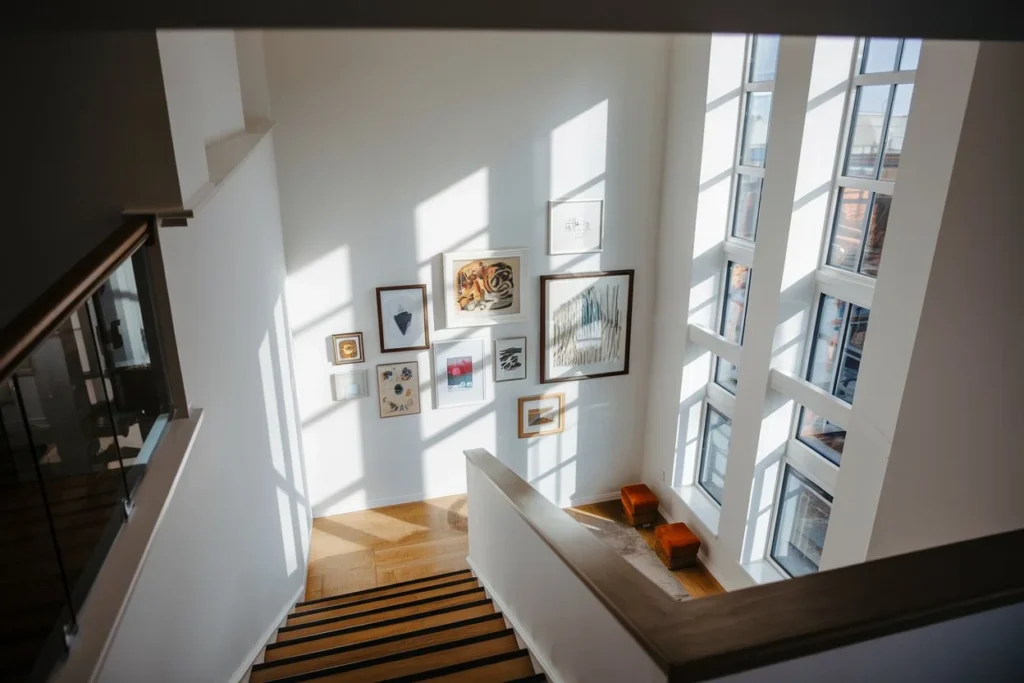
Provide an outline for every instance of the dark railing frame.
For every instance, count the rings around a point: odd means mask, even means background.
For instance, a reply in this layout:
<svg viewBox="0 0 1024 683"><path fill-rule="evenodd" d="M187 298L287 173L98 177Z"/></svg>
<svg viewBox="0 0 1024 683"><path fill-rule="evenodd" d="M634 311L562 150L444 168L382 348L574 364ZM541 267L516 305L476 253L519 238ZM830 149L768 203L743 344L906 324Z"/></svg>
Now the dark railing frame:
<svg viewBox="0 0 1024 683"><path fill-rule="evenodd" d="M647 651L672 682L709 680L1024 601L1024 529L881 559L696 600L676 602L664 594L652 596L647 579L638 573L626 578L619 569L620 559L609 547L595 552L594 536L483 448L464 451L469 465L478 469L506 498L521 517ZM971 580L964 580L964 568L971 568Z"/></svg>

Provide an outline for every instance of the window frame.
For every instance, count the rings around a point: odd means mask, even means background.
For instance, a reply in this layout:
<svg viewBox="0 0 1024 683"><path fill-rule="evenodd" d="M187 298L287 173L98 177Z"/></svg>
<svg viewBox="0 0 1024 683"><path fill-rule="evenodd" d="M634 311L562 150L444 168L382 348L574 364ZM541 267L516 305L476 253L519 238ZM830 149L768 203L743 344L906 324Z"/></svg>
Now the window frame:
<svg viewBox="0 0 1024 683"><path fill-rule="evenodd" d="M730 430L733 420L735 397L722 387L712 382L706 385L704 395L701 400L701 408L697 438L698 449L693 476L692 487L698 491L720 511L722 505L704 487L700 482L704 459L704 448L707 436L708 409L712 409L730 422ZM731 448L731 431L730 432L730 443L725 455L727 463Z"/></svg>
<svg viewBox="0 0 1024 683"><path fill-rule="evenodd" d="M728 458L731 446L731 439L732 419L719 409L711 401L706 400L702 408L702 424L699 456L696 469L696 484L720 508L722 504L706 486L703 481L704 468L707 464L707 450L710 431L709 424L712 411L729 424L730 432L729 443L725 451L726 466L728 466ZM724 498L724 480L722 489Z"/></svg>
<svg viewBox="0 0 1024 683"><path fill-rule="evenodd" d="M746 322L749 309L749 297L753 277L751 265L745 262L746 258L736 259L736 253L727 248L723 268L719 271L722 284L719 290L719 302L714 331L716 335L742 348ZM744 267L748 269L747 292L747 298L744 302L743 316L740 325L740 331L739 340L734 342L725 337L723 330L730 286L730 270L733 265ZM708 384L716 386L734 397L735 392L717 382L717 378L719 363L723 360L739 369L739 365L721 357L717 354L713 354ZM752 262L752 252L749 258Z"/></svg>
<svg viewBox="0 0 1024 683"><path fill-rule="evenodd" d="M828 501L831 517L831 512L834 505L834 494L813 474L797 465L788 455L780 461L780 471L777 479L773 496L774 504L769 528L771 530L768 536L765 552L765 560L784 577L788 579L796 578L777 561L774 556L774 547L777 536L782 507L782 497L786 475L790 469L806 482L819 489L822 494L833 500ZM815 573L822 571L819 565ZM827 542L828 535L826 529L825 542Z"/></svg>

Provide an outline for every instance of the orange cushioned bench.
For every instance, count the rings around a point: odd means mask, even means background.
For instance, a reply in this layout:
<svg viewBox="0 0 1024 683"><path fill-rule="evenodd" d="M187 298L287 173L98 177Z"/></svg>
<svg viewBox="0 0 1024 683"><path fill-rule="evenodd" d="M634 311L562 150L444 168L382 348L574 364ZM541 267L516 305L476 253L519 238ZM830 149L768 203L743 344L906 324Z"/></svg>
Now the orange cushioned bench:
<svg viewBox="0 0 1024 683"><path fill-rule="evenodd" d="M678 569L694 565L700 545L700 539L683 523L675 523L658 526L655 530L656 546L656 553L669 569Z"/></svg>
<svg viewBox="0 0 1024 683"><path fill-rule="evenodd" d="M657 520L658 510L658 500L646 485L642 484L627 485L621 489L620 496L628 523L634 527L654 524Z"/></svg>

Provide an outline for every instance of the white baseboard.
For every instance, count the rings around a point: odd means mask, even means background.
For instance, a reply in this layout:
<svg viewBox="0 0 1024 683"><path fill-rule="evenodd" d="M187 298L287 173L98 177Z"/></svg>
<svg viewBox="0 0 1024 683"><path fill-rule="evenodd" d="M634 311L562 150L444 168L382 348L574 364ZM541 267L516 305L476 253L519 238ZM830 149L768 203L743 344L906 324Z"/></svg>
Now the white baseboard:
<svg viewBox="0 0 1024 683"><path fill-rule="evenodd" d="M293 597L284 607L278 617L268 628L261 639L243 661L238 669L229 680L238 683L246 683L251 668L261 656L265 647L273 641L279 628L284 625L285 620L295 605L304 594L305 586L304 581Z"/></svg>
<svg viewBox="0 0 1024 683"><path fill-rule="evenodd" d="M591 496L578 497L573 496L569 499L572 507L573 506L592 504L616 500L620 500L620 491L613 492Z"/></svg>
<svg viewBox="0 0 1024 683"><path fill-rule="evenodd" d="M313 506L313 517L317 518L362 511L402 504L429 500L456 495L463 495L467 492L463 491L429 496L424 492L393 497L369 500L359 506L333 505L326 508L317 509L317 505Z"/></svg>
<svg viewBox="0 0 1024 683"><path fill-rule="evenodd" d="M531 635L516 619L513 613L508 610L498 595L494 593L485 577L477 570L471 558L467 557L466 559L474 576L484 589L486 594L494 603L505 619L509 622L516 633L518 638L522 640L531 655L543 670L544 674L551 683L563 683L562 679L558 676L555 670L545 658L540 650L533 641Z"/></svg>

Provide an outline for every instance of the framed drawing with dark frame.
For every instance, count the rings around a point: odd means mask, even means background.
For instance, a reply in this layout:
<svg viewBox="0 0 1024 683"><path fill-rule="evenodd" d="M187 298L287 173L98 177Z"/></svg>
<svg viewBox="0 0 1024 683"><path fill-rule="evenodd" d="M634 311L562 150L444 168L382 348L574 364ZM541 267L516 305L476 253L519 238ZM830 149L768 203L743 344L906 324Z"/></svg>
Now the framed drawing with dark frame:
<svg viewBox="0 0 1024 683"><path fill-rule="evenodd" d="M546 383L597 378L628 374L629 364L634 269L625 270L541 276L541 350L540 382Z"/></svg>
<svg viewBox="0 0 1024 683"><path fill-rule="evenodd" d="M527 250L522 248L443 254L443 270L445 301L445 323L447 328L491 325L527 321L525 280L527 273Z"/></svg>
<svg viewBox="0 0 1024 683"><path fill-rule="evenodd" d="M418 362L414 360L400 363L378 365L376 369L379 395L379 412L381 418L418 414L421 410L418 368Z"/></svg>
<svg viewBox="0 0 1024 683"><path fill-rule="evenodd" d="M334 365L339 365L364 362L365 358L362 332L349 333L332 335L332 343L334 358Z"/></svg>
<svg viewBox="0 0 1024 683"><path fill-rule="evenodd" d="M548 253L552 255L565 254L595 253L603 251L603 221L604 199L573 199L571 200L552 200L548 202L549 211L548 220Z"/></svg>
<svg viewBox="0 0 1024 683"><path fill-rule="evenodd" d="M521 439L560 433L564 431L565 425L565 393L550 393L541 395L518 398L518 435Z"/></svg>
<svg viewBox="0 0 1024 683"><path fill-rule="evenodd" d="M485 349L484 339L470 339L437 342L433 343L435 407L439 409L481 403L485 401L484 353Z"/></svg>
<svg viewBox="0 0 1024 683"><path fill-rule="evenodd" d="M430 349L429 337L426 284L376 287L380 344L382 353Z"/></svg>
<svg viewBox="0 0 1024 683"><path fill-rule="evenodd" d="M525 379L527 375L527 341L526 337L510 338L494 340L494 355L495 381L500 382Z"/></svg>

